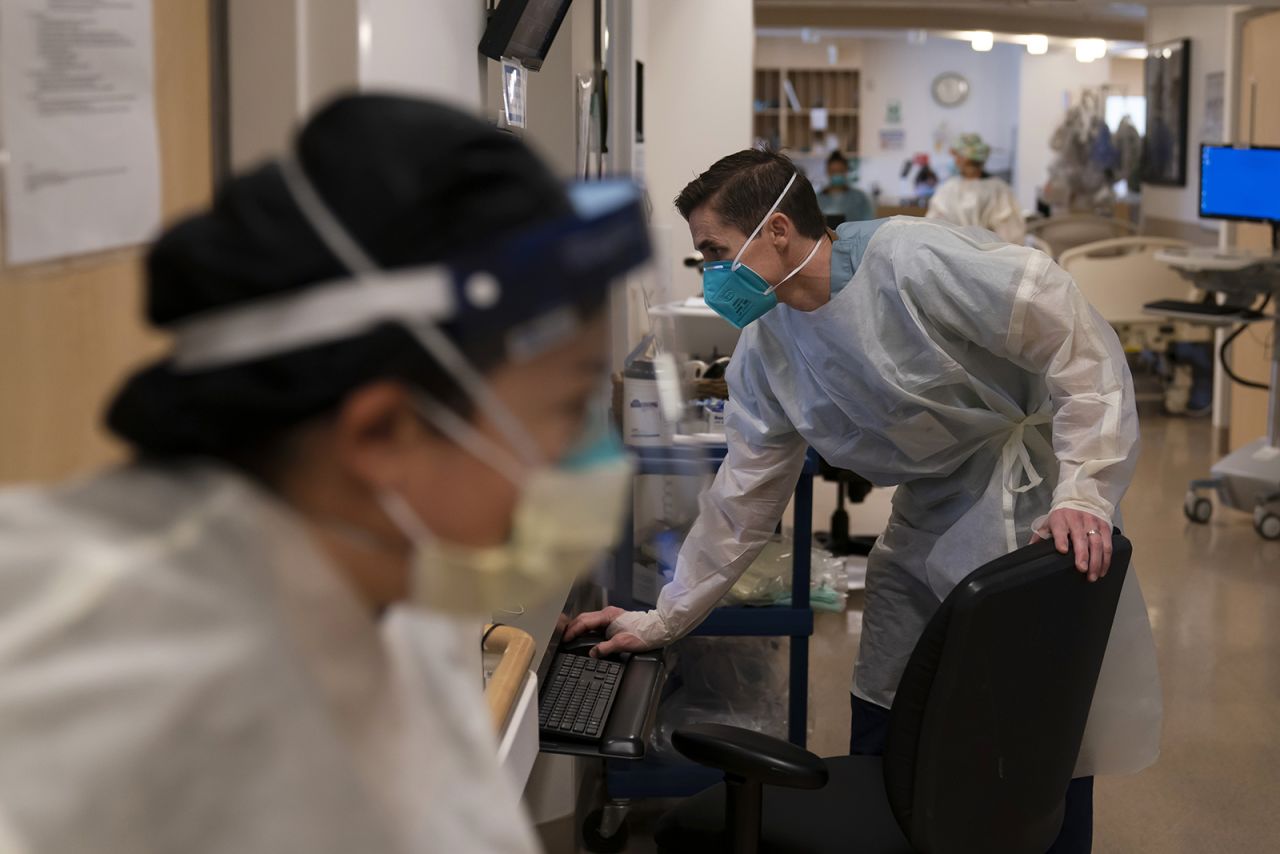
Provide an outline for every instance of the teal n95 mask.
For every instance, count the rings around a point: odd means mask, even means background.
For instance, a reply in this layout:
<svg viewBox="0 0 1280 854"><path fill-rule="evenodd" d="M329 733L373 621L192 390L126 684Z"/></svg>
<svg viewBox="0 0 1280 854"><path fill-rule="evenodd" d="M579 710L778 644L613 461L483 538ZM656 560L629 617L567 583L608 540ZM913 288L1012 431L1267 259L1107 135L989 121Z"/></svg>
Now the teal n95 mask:
<svg viewBox="0 0 1280 854"><path fill-rule="evenodd" d="M572 581L591 570L617 542L628 504L633 467L606 418L603 405L591 409L582 436L559 463L524 465L449 409L422 395L416 404L420 415L463 449L485 462L517 486L519 494L508 540L493 547L467 547L446 542L432 532L401 495L391 492L378 497L386 513L413 545L411 561L412 603L448 613L486 615L500 609L530 608L566 592Z"/></svg>
<svg viewBox="0 0 1280 854"><path fill-rule="evenodd" d="M820 238L803 262L775 285L771 285L761 276L740 260L746 249L759 234L769 219L777 210L798 176L795 172L771 207L749 236L733 260L708 263L703 265L703 291L706 304L740 330L776 307L778 301L775 291L805 268L817 253L821 243Z"/></svg>

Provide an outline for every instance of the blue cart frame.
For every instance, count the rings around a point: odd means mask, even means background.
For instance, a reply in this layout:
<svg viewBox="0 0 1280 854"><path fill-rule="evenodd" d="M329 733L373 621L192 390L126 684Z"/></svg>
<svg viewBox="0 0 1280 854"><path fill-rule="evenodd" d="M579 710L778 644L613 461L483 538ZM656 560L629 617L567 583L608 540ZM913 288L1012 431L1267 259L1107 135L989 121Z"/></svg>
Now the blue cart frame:
<svg viewBox="0 0 1280 854"><path fill-rule="evenodd" d="M793 516L794 538L791 606L764 607L718 607L692 634L700 636L789 637L789 674L788 739L798 746L806 745L809 659L809 641L814 625L810 599L813 479L818 470L817 455L810 449L796 485ZM688 796L719 782L720 773L697 765L647 759L639 762L612 760L606 761L605 786L610 803L619 804L632 799ZM728 450L724 444L692 447L633 447L639 475L701 475L720 466ZM634 547L634 524L627 524L614 573L615 586L610 595L610 604L632 609L643 607L632 598Z"/></svg>

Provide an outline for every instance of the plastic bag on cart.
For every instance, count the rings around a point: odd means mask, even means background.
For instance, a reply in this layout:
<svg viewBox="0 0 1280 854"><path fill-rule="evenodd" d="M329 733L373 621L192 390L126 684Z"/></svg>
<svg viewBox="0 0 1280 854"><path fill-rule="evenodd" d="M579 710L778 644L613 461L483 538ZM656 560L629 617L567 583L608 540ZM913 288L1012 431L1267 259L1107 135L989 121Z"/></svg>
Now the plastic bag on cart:
<svg viewBox="0 0 1280 854"><path fill-rule="evenodd" d="M793 543L789 537L775 537L763 549L758 557L725 596L721 604L757 606L791 606ZM815 610L838 612L844 611L847 601L848 579L844 561L833 557L823 549L815 548L811 552L811 576L810 605Z"/></svg>
<svg viewBox="0 0 1280 854"><path fill-rule="evenodd" d="M757 637L689 637L680 641L670 649L676 660L667 684L677 686L661 703L650 739L651 754L667 759L678 759L680 755L671 744L671 734L677 729L695 723L720 723L743 727L785 739L787 735L788 659L789 641L785 638Z"/></svg>
<svg viewBox="0 0 1280 854"><path fill-rule="evenodd" d="M775 537L765 545L758 556L724 597L722 601L723 605L741 605L764 606L773 605L780 598L789 598L791 590L793 545L789 538Z"/></svg>

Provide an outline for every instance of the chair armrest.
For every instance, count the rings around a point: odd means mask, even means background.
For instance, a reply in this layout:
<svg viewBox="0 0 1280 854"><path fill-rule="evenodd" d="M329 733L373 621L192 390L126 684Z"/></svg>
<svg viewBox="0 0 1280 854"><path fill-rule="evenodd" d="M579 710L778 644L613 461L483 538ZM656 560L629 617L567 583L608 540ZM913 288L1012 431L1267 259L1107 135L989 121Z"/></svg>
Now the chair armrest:
<svg viewBox="0 0 1280 854"><path fill-rule="evenodd" d="M750 730L732 726L706 723L682 727L672 734L672 743L681 754L698 763L750 781L798 789L819 789L828 782L828 770L823 760L811 752L780 739Z"/></svg>

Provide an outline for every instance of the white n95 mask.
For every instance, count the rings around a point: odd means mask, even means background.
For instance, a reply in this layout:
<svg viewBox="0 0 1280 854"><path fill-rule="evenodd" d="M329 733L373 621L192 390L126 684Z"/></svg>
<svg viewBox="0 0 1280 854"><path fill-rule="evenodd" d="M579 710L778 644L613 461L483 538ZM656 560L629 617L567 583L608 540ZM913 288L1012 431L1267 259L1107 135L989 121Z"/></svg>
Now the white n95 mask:
<svg viewBox="0 0 1280 854"><path fill-rule="evenodd" d="M489 547L471 547L448 543L432 532L399 493L383 493L380 503L391 520L413 544L411 567L411 604L446 613L484 616L500 609L531 608L567 591L569 585L596 565L618 541L627 504L633 469L617 438L600 424L589 424L583 440L558 464L521 467L507 451L490 441L452 411L425 399L419 408L421 416L520 488L510 536L505 544Z"/></svg>

